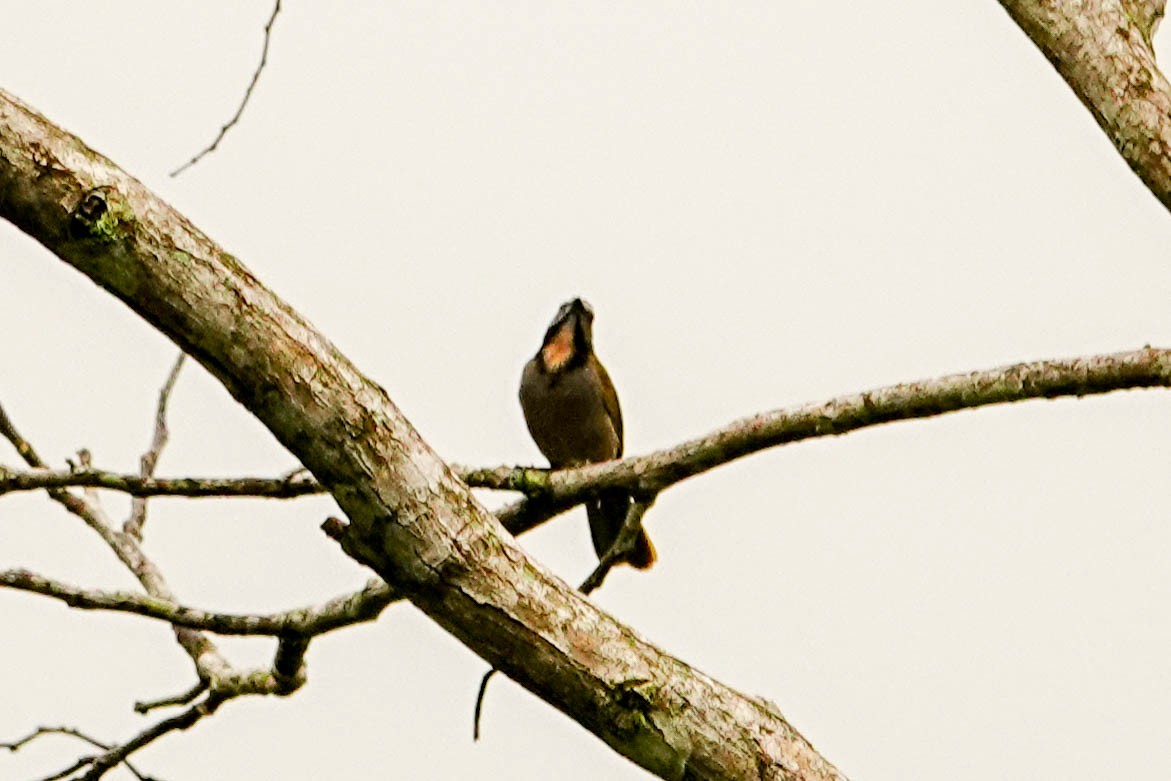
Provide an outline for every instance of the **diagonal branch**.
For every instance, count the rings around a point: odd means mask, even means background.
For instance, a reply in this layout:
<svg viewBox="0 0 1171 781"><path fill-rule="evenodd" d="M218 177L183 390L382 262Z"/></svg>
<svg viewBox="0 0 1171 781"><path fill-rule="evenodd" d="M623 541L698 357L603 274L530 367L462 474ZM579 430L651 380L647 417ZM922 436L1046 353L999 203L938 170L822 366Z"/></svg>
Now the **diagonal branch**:
<svg viewBox="0 0 1171 781"><path fill-rule="evenodd" d="M1164 0L1097 0L1093 2L1069 2L1065 0L1000 0L1002 6L1058 71L1093 116L1123 158L1165 207L1171 208L1171 86L1158 68L1150 41L1153 30L1164 10Z"/></svg>
<svg viewBox="0 0 1171 781"><path fill-rule="evenodd" d="M89 758L85 764L90 768L81 778L85 781L96 781L117 765L125 762L130 755L170 732L178 730L186 730L202 719L213 714L228 698L213 692L181 713L162 720L142 731L132 739L120 745L111 746L99 755Z"/></svg>
<svg viewBox="0 0 1171 781"><path fill-rule="evenodd" d="M381 388L362 375L329 341L229 255L129 175L0 90L0 215L128 305L215 376L331 493L351 522L342 532L342 549L405 593L415 605L473 651L647 770L666 778L830 779L843 777L769 704L734 691L649 644L525 555L410 425Z"/></svg>
<svg viewBox="0 0 1171 781"><path fill-rule="evenodd" d="M29 734L17 740L10 742L0 742L0 749L7 749L13 752L17 751L38 738L47 735L64 735L72 737L104 751L109 751L111 746L75 728L63 726L51 727L42 726L37 728ZM47 777L42 781L49 781L66 776L94 761L95 757L82 757L64 770ZM120 761L139 781L149 781L142 773L124 757Z"/></svg>
<svg viewBox="0 0 1171 781"><path fill-rule="evenodd" d="M474 486L515 489L523 485L540 497L519 502L497 512L497 516L512 534L522 534L602 487L623 487L638 495L653 495L678 482L763 449L824 436L836 436L883 423L931 417L962 410L1032 399L1086 396L1127 389L1171 386L1171 350L1148 347L1135 351L1068 359L1038 361L890 386L813 403L750 416L711 433L644 456L547 473L541 470L504 468L466 472L463 477Z"/></svg>
<svg viewBox="0 0 1171 781"><path fill-rule="evenodd" d="M637 500L632 502L617 536L601 558L595 568L579 587L579 591L586 595L590 594L602 585L606 577L615 565L633 549L634 542L640 529L643 517L654 500Z"/></svg>

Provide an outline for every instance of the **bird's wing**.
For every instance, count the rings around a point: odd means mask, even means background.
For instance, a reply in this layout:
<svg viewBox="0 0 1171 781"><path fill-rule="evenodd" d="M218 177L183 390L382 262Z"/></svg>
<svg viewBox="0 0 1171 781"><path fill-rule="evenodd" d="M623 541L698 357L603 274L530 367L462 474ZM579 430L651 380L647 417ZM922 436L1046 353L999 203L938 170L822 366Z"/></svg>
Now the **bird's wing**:
<svg viewBox="0 0 1171 781"><path fill-rule="evenodd" d="M593 362L596 368L599 381L601 387L603 407L614 429L617 438L618 448L614 457L619 459L622 455L624 448L624 437L622 416L617 394L613 384L605 368L595 357Z"/></svg>

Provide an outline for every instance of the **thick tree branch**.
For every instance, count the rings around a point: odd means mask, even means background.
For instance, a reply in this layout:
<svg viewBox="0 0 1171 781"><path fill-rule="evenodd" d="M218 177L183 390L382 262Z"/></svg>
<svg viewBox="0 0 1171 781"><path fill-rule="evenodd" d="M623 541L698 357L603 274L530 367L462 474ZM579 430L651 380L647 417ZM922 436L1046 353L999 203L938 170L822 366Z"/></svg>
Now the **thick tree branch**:
<svg viewBox="0 0 1171 781"><path fill-rule="evenodd" d="M1081 100L1128 164L1166 208L1171 208L1171 88L1157 66L1149 38L1164 9L1164 0L1076 0L1000 0L1003 7L1044 54Z"/></svg>
<svg viewBox="0 0 1171 781"><path fill-rule="evenodd" d="M272 30L274 24L281 9L281 0L276 0L269 19L264 28L264 37L260 60L254 72L238 107L235 113L220 129L213 141L188 161L171 172L170 177L176 177L216 149L229 130L239 122L266 65Z"/></svg>
<svg viewBox="0 0 1171 781"><path fill-rule="evenodd" d="M325 338L180 215L115 166L7 94L0 91L0 214L134 309L219 379L330 491L350 520L342 545L351 556L368 565L468 647L645 768L665 778L794 779L842 777L768 703L735 692L655 648L524 555L412 428L382 389L361 375Z"/></svg>

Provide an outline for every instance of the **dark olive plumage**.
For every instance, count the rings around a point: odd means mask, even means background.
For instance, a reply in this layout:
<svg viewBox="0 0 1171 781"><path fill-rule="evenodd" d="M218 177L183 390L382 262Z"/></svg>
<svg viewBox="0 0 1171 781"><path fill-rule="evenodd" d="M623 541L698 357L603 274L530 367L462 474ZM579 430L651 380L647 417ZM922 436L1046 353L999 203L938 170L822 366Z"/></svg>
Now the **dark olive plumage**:
<svg viewBox="0 0 1171 781"><path fill-rule="evenodd" d="M529 430L538 447L554 469L620 458L623 451L623 424L616 391L608 374L593 351L592 334L593 311L581 298L563 304L547 331L540 349L524 368L520 389L520 401ZM594 550L600 558L606 552L618 534L630 504L628 492L610 488L586 504ZM649 568L655 560L654 547L641 529L633 550L624 560L637 568Z"/></svg>

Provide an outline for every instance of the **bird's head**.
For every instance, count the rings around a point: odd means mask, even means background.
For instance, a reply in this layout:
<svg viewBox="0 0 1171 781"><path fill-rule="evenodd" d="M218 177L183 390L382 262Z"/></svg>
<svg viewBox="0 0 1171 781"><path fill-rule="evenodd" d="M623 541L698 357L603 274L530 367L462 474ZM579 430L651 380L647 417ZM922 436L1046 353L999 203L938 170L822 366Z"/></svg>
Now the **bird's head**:
<svg viewBox="0 0 1171 781"><path fill-rule="evenodd" d="M556 373L580 364L587 359L592 351L592 325L594 314L589 304L579 297L561 305L546 333L539 353L542 366L547 372Z"/></svg>

